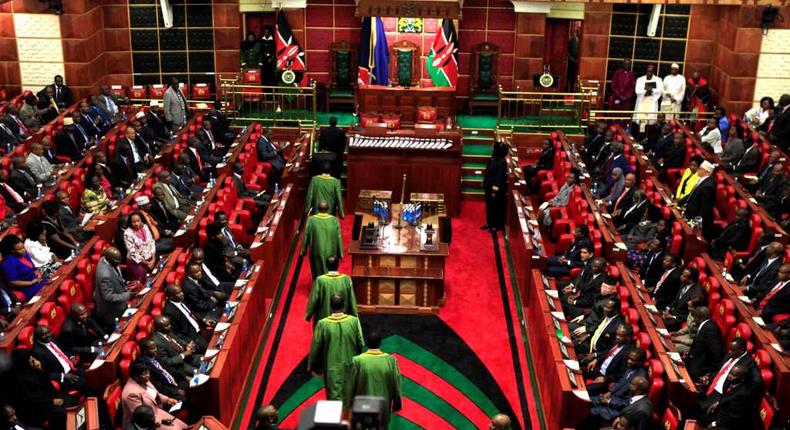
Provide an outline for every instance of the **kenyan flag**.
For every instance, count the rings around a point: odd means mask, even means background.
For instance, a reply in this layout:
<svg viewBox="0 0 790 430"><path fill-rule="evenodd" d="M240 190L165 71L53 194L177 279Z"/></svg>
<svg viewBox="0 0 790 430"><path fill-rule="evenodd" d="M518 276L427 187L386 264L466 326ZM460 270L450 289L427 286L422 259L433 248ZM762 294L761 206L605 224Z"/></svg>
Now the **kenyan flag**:
<svg viewBox="0 0 790 430"><path fill-rule="evenodd" d="M442 23L441 30L437 32L432 45L430 53L426 61L427 70L432 79L435 86L440 87L456 87L458 79L458 46L457 35L454 26L453 21L449 19L442 19Z"/></svg>

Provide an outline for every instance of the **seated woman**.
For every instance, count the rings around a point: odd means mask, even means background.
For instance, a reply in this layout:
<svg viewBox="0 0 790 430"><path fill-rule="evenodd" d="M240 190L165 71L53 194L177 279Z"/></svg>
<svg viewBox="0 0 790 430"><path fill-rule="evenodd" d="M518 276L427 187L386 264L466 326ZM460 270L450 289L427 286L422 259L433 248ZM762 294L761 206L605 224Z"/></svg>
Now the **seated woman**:
<svg viewBox="0 0 790 430"><path fill-rule="evenodd" d="M723 150L722 143L722 137L718 122L714 117L709 118L705 127L700 131L700 135L702 146L707 150L716 154L720 154Z"/></svg>
<svg viewBox="0 0 790 430"><path fill-rule="evenodd" d="M47 245L45 229L41 222L35 221L28 224L26 231L26 239L24 243L25 250L30 256L36 268L51 272L59 262L57 258Z"/></svg>
<svg viewBox="0 0 790 430"><path fill-rule="evenodd" d="M103 190L105 195L110 197L114 197L114 191L110 179L105 175L105 171L95 158L94 161L88 168L86 174L86 178L89 178L95 176L99 178L100 185ZM102 160L106 160L106 155L105 157L103 153L99 152L97 153Z"/></svg>
<svg viewBox="0 0 790 430"><path fill-rule="evenodd" d="M174 417L165 410L177 404L177 400L166 396L158 391L150 381L150 372L146 364L139 361L133 361L129 367L129 378L123 389L121 397L123 416L123 428L133 428L131 421L133 413L138 406L145 405L153 409L155 416L156 428L160 430L180 430L188 427L184 422Z"/></svg>
<svg viewBox="0 0 790 430"><path fill-rule="evenodd" d="M15 235L9 234L0 241L0 253L3 257L1 266L7 282L12 289L21 291L24 294L26 301L32 297L47 283L47 279L37 270L29 255L25 250L23 241Z"/></svg>
<svg viewBox="0 0 790 430"><path fill-rule="evenodd" d="M675 195L676 199L680 200L687 196L693 189L699 179L697 172L699 166L704 159L699 156L693 156L689 161L689 163L680 180Z"/></svg>
<svg viewBox="0 0 790 430"><path fill-rule="evenodd" d="M61 259L67 258L71 253L77 249L79 243L75 237L66 230L61 221L60 215L60 205L54 201L45 201L42 205L43 216L41 222L45 230L46 242L52 251Z"/></svg>
<svg viewBox="0 0 790 430"><path fill-rule="evenodd" d="M86 186L81 201L83 213L92 213L95 215L100 215L110 211L110 201L104 189L101 185L101 178L96 175L86 177Z"/></svg>
<svg viewBox="0 0 790 430"><path fill-rule="evenodd" d="M686 327L683 328L671 334L671 338L675 344L676 349L678 353L684 354L688 352L692 344L698 328L698 323L692 314L694 309L698 307L707 306L708 302L704 294L700 292L692 294L687 303L689 311L686 322Z"/></svg>
<svg viewBox="0 0 790 430"><path fill-rule="evenodd" d="M760 101L759 105L754 107L746 112L743 119L750 125L754 127L757 127L764 123L769 117L769 112L774 109L774 100L770 97L763 97Z"/></svg>
<svg viewBox="0 0 790 430"><path fill-rule="evenodd" d="M614 203L623 191L625 187L625 182L622 168L616 167L612 171L609 179L607 182L610 184L600 197L603 203L607 205L610 205Z"/></svg>
<svg viewBox="0 0 790 430"><path fill-rule="evenodd" d="M129 216L129 227L125 230L123 235L124 241L127 251L127 270L131 279L145 283L148 271L155 267L157 260L156 258L155 241L149 227L144 223L143 218L140 212L132 212Z"/></svg>

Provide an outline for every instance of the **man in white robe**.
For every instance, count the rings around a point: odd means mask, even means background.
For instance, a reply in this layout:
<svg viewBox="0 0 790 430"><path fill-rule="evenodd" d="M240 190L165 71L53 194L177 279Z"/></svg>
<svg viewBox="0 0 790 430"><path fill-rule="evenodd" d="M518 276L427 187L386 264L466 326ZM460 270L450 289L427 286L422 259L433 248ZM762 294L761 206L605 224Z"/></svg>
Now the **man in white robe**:
<svg viewBox="0 0 790 430"><path fill-rule="evenodd" d="M645 76L639 77L636 82L635 91L637 98L633 121L639 125L640 132L644 132L648 124L654 124L656 120L659 105L663 92L663 81L654 74L654 65L648 65Z"/></svg>
<svg viewBox="0 0 790 430"><path fill-rule="evenodd" d="M686 84L686 79L679 72L679 68L678 64L674 63L671 66L671 74L664 77L663 84L664 89L663 94L663 98L660 111L667 112L666 119L673 119L674 117L673 113L680 112L682 109L682 102L685 96Z"/></svg>

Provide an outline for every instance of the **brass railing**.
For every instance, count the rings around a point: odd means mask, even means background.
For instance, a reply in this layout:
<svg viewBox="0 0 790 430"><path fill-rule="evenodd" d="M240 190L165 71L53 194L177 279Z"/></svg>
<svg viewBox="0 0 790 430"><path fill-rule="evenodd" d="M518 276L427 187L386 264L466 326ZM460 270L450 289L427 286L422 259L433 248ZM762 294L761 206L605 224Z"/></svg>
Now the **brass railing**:
<svg viewBox="0 0 790 430"><path fill-rule="evenodd" d="M589 110L589 124L593 124L598 121L615 122L646 122L655 121L658 114L664 114L666 119L674 119L680 122L689 123L705 120L713 116L714 112L676 112L654 111L644 111L636 112L632 110Z"/></svg>
<svg viewBox="0 0 790 430"><path fill-rule="evenodd" d="M538 121L524 126L530 128L547 131L563 127L578 127L581 131L583 121L591 105L591 97L597 96L597 89L582 88L582 92L571 92L505 91L500 86L498 93L497 128L504 128L519 127L518 120L526 118L536 119ZM567 122L558 122L558 118L566 118Z"/></svg>
<svg viewBox="0 0 790 430"><path fill-rule="evenodd" d="M230 116L237 121L257 121L267 125L290 126L302 127L302 125L308 126L315 123L317 119L317 93L315 84L304 87L289 87L258 85L241 83L238 79L233 79L220 77L220 95L221 99L230 112Z"/></svg>

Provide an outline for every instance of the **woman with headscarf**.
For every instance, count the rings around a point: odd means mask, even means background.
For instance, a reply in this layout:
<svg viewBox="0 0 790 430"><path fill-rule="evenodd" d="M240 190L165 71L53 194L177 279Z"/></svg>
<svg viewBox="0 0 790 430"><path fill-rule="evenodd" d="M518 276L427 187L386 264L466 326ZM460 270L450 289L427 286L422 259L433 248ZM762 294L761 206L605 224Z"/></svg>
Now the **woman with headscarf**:
<svg viewBox="0 0 790 430"><path fill-rule="evenodd" d="M20 420L29 426L42 428L44 423L48 423L48 428L53 429L65 428L66 410L66 402L56 390L52 384L47 374L42 368L41 362L32 356L30 349L24 349L18 348L13 351L12 355L13 369L10 373L9 388L13 387L13 395L8 397Z"/></svg>
<svg viewBox="0 0 790 430"><path fill-rule="evenodd" d="M0 252L3 258L1 264L4 276L7 282L11 288L22 292L27 300L34 296L48 281L40 271L38 271L30 256L26 251L23 241L18 237L10 233L0 241Z"/></svg>
<svg viewBox="0 0 790 430"><path fill-rule="evenodd" d="M507 187L508 182L507 173L507 167L505 158L508 152L508 145L502 142L495 142L492 155L486 166L483 179L483 186L485 195L486 209L486 224L482 226L482 229L487 229L492 231L504 229L506 201Z"/></svg>
<svg viewBox="0 0 790 430"><path fill-rule="evenodd" d="M244 69L259 69L262 65L262 59L261 44L254 32L251 31L247 33L246 39L242 41L240 49L241 57L241 67Z"/></svg>
<svg viewBox="0 0 790 430"><path fill-rule="evenodd" d="M607 193L600 198L606 205L610 205L614 203L623 191L625 187L625 182L624 175L621 168L615 167L612 171L610 175L611 179L611 184L608 188Z"/></svg>

